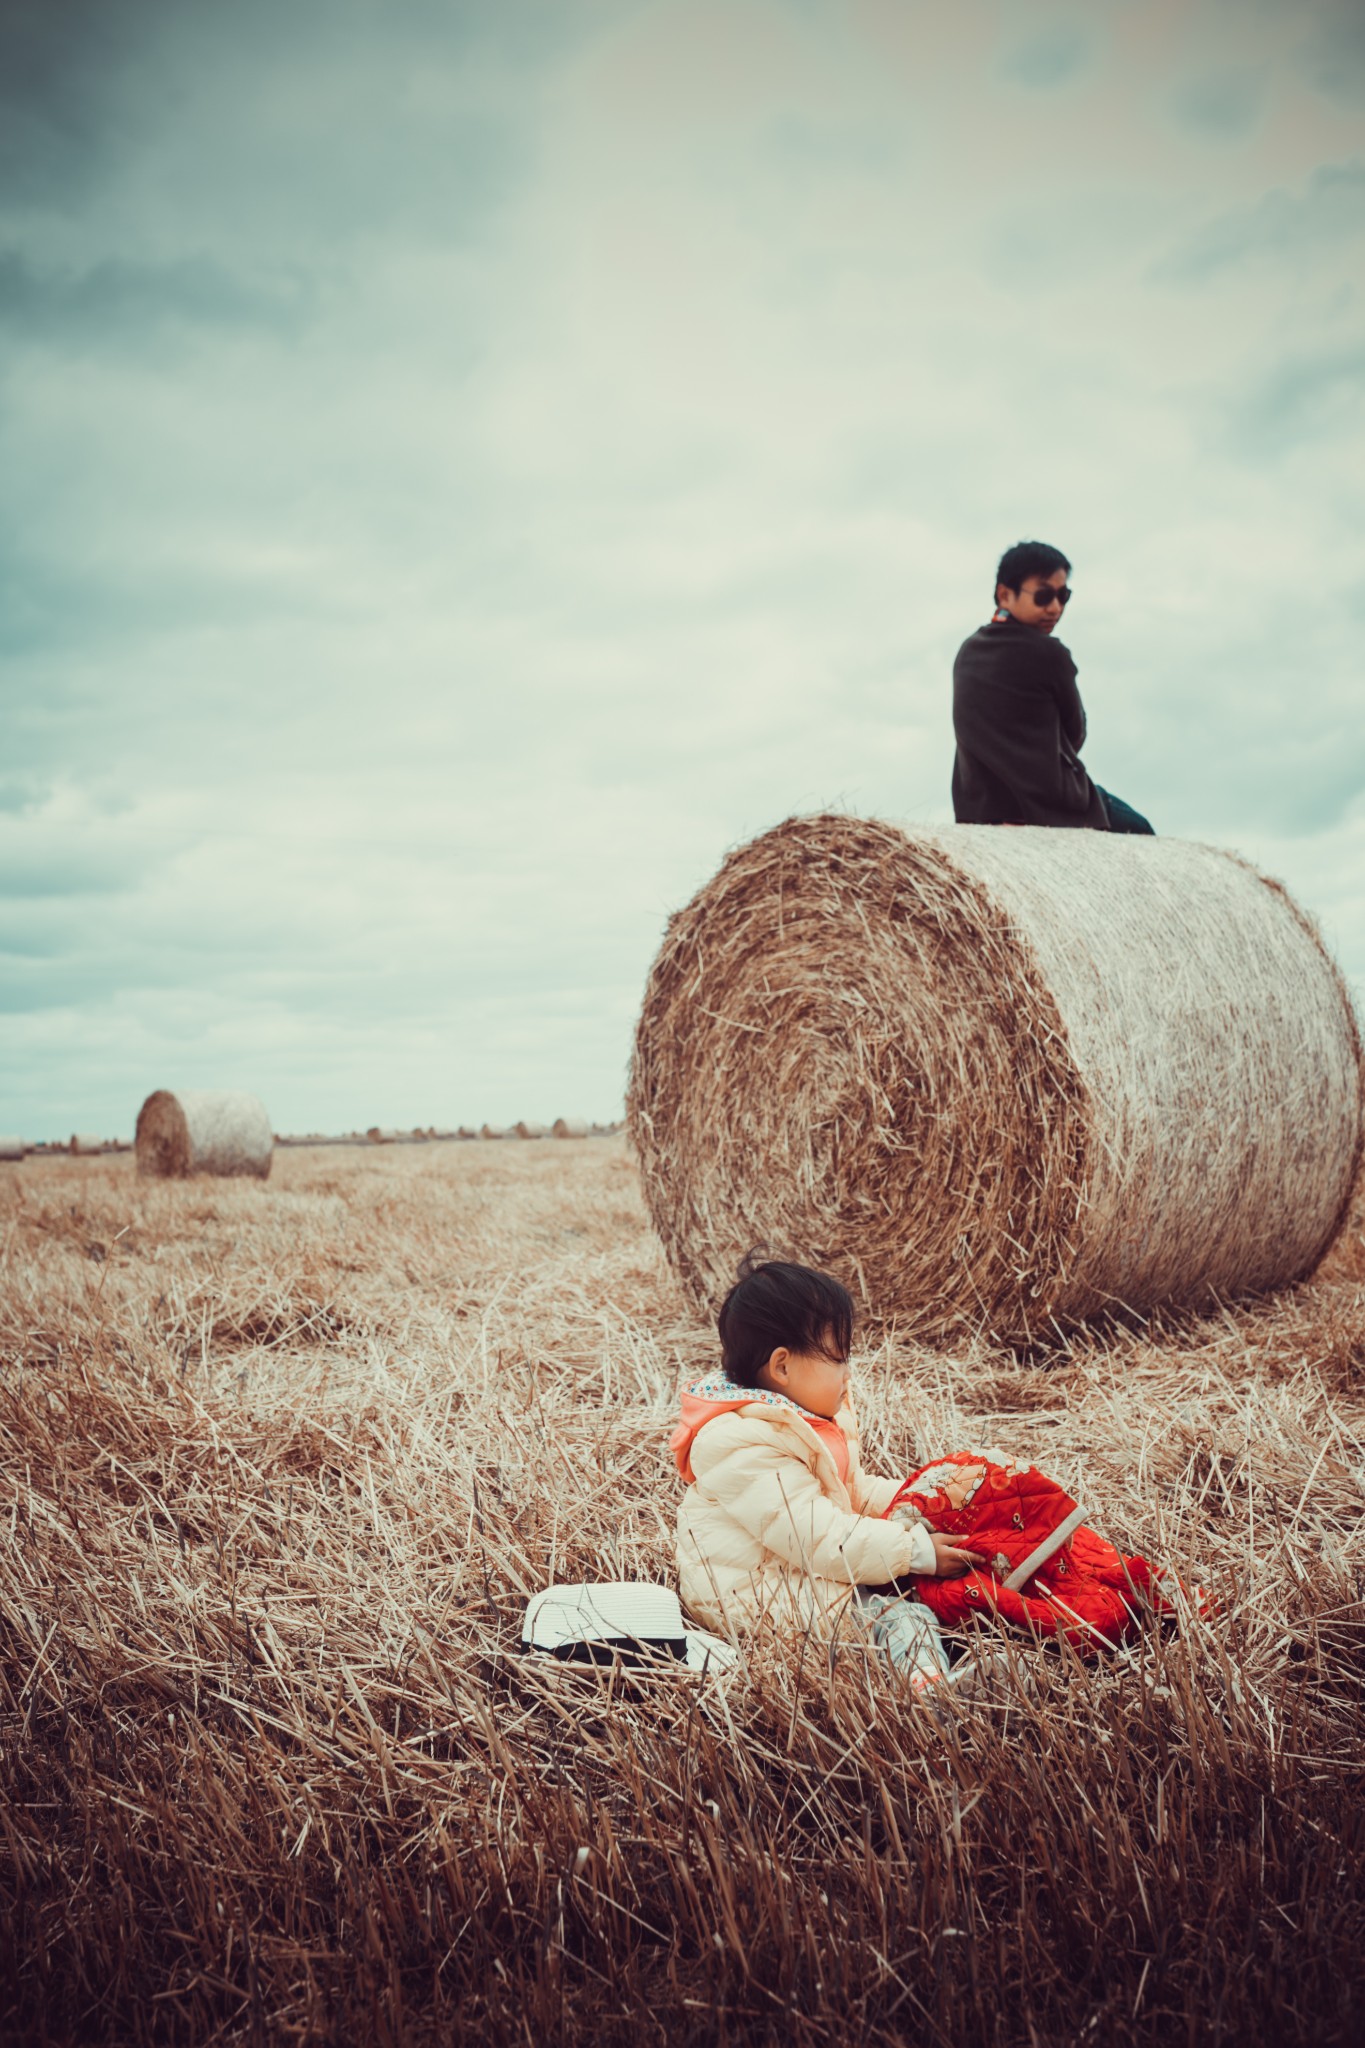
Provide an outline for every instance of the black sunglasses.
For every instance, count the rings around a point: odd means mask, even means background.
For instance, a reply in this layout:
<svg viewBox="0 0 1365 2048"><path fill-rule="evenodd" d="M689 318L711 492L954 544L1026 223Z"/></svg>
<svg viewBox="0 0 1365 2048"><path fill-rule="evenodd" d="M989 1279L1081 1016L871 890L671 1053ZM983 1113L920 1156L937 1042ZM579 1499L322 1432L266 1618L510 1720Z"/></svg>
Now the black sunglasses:
<svg viewBox="0 0 1365 2048"><path fill-rule="evenodd" d="M1050 586L1040 586L1028 594L1038 608L1046 608L1055 600L1064 610L1074 594L1069 585L1058 588Z"/></svg>

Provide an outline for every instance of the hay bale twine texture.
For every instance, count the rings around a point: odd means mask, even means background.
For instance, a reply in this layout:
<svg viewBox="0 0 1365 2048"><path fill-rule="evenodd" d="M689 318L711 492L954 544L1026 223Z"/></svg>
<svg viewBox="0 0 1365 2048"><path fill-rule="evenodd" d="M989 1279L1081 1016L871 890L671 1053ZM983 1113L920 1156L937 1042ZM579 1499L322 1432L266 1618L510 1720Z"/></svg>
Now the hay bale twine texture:
<svg viewBox="0 0 1365 2048"><path fill-rule="evenodd" d="M1191 843L1028 828L957 827L908 833L878 821L821 815L790 821L738 850L670 926L648 982L633 1058L627 1115L653 1219L675 1271L698 1300L713 1305L754 1243L841 1273L867 1308L936 1340L976 1327L1024 1342L1107 1309L1191 1303L1288 1284L1312 1270L1342 1225L1360 1158L1362 1106L1361 1043L1345 987L1313 927L1284 891L1234 856Z"/></svg>
<svg viewBox="0 0 1365 2048"><path fill-rule="evenodd" d="M135 1138L138 1173L155 1177L182 1177L197 1173L266 1178L270 1173L274 1144L271 1122L258 1096L243 1092L206 1090L156 1091L146 1099L138 1115Z"/></svg>

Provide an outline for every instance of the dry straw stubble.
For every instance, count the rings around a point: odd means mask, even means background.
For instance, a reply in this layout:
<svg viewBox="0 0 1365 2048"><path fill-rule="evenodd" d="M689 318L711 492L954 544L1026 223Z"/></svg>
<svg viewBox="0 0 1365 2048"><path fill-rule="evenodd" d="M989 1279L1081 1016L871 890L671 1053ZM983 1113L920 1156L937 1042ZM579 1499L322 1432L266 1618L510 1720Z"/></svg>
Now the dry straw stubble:
<svg viewBox="0 0 1365 2048"><path fill-rule="evenodd" d="M258 1096L243 1091L158 1090L145 1099L137 1119L135 1146L138 1172L153 1178L180 1178L197 1173L265 1178L270 1174L274 1148L270 1119Z"/></svg>
<svg viewBox="0 0 1365 2048"><path fill-rule="evenodd" d="M672 921L649 981L637 1031L628 1109L652 1216L674 1268L698 1300L715 1301L747 1246L758 1242L842 1273L867 1307L937 1340L973 1327L1025 1341L1103 1310L1198 1302L1288 1284L1312 1269L1340 1227L1360 1157L1361 1047L1347 992L1313 928L1279 888L1230 855L1176 841L965 827L913 832L841 815L794 819L731 854L715 878Z"/></svg>
<svg viewBox="0 0 1365 2048"><path fill-rule="evenodd" d="M877 1664L761 1644L724 1691L549 1685L513 1650L526 1595L552 1578L669 1578L677 1478L665 1451L680 1376L712 1355L713 1334L685 1317L620 1142L287 1151L268 1186L138 1179L130 1159L36 1160L0 1188L0 1786L0 2036L54 2042L268 2042L748 2044L802 2048L1204 2042L1263 2048L1352 2041L1365 1942L1364 1657L1357 1588L1365 1510L1365 1249L1359 1213L1319 1279L1295 1297L1176 1328L1084 1338L1043 1372L983 1345L954 1361L896 1342L857 1362L869 1468L893 1472L960 1442L999 1442L1057 1472L1111 1535L1217 1587L1214 1621L1095 1669L1040 1655L1035 1695L941 1731Z"/></svg>

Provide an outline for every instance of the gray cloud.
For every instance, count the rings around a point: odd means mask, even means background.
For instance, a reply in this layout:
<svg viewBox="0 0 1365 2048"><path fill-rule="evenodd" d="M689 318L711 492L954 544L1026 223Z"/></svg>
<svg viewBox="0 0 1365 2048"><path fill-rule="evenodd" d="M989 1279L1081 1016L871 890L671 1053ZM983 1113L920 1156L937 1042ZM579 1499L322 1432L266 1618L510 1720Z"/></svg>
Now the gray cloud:
<svg viewBox="0 0 1365 2048"><path fill-rule="evenodd" d="M1267 95L1265 78L1251 66L1227 66L1206 71L1182 83L1173 93L1171 104L1179 121L1197 132L1222 139L1239 139L1250 133L1262 115Z"/></svg>
<svg viewBox="0 0 1365 2048"><path fill-rule="evenodd" d="M1359 436L1361 421L1360 401L1365 392L1365 337L1312 349L1295 349L1261 371L1234 402L1229 415L1228 433L1231 446L1247 461L1276 456L1329 439L1354 441Z"/></svg>
<svg viewBox="0 0 1365 2048"><path fill-rule="evenodd" d="M89 190L124 140L117 108L118 85L147 49L167 8L145 0L61 0L61 5L44 5L41 0L0 0L0 193L8 206L70 206Z"/></svg>
<svg viewBox="0 0 1365 2048"><path fill-rule="evenodd" d="M13 249L0 251L0 322L29 337L57 338L91 346L144 344L157 327L257 327L283 335L297 335L316 312L318 293L314 280L294 269L254 278L235 274L230 268L206 256L186 256L159 263L109 257L78 268L43 267Z"/></svg>
<svg viewBox="0 0 1365 2048"><path fill-rule="evenodd" d="M130 850L121 848L116 856L98 855L83 846L55 851L30 844L23 848L0 848L0 896L9 906L19 901L114 895L130 891L141 878L141 864Z"/></svg>
<svg viewBox="0 0 1365 2048"><path fill-rule="evenodd" d="M1319 7L1319 16L1302 45L1301 62L1305 74L1323 94L1354 104L1365 98L1365 17L1356 0L1330 0L1328 5Z"/></svg>
<svg viewBox="0 0 1365 2048"><path fill-rule="evenodd" d="M997 67L999 75L1011 83L1037 90L1053 89L1066 84L1085 68L1089 55L1089 38L1074 20L1048 23L1039 19L1030 34L1012 41L1001 54Z"/></svg>
<svg viewBox="0 0 1365 2048"><path fill-rule="evenodd" d="M563 44L564 28L554 18L533 38L531 0L488 9L470 1L394 0L380 25L364 0L302 0L285 10L254 0L225 9L205 0L73 0L42 8L0 0L0 229L15 252L39 267L24 296L62 303L91 294L194 318L288 315L323 246L334 270L396 230L405 249L422 238L457 247L515 185L535 147L526 123L536 84ZM63 247L64 266L33 248L54 234Z"/></svg>
<svg viewBox="0 0 1365 2048"><path fill-rule="evenodd" d="M1233 209L1212 220L1165 257L1156 268L1157 278L1184 284L1210 281L1223 273L1254 262L1301 261L1325 254L1340 254L1344 244L1365 239L1365 162L1355 161L1318 167L1300 192L1277 189L1263 195L1252 206Z"/></svg>

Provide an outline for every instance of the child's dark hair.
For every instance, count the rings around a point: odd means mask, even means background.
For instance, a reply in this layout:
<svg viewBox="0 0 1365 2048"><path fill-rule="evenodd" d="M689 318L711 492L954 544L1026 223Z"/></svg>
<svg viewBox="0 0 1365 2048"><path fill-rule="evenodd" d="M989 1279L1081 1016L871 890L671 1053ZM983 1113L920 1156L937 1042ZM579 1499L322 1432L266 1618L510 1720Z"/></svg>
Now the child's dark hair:
<svg viewBox="0 0 1365 2048"><path fill-rule="evenodd" d="M758 1373L776 1349L783 1347L798 1353L821 1352L841 1360L849 1356L855 1309L847 1289L834 1277L805 1266L762 1258L751 1251L739 1266L738 1279L725 1298L717 1318L726 1377L740 1386L756 1387Z"/></svg>

